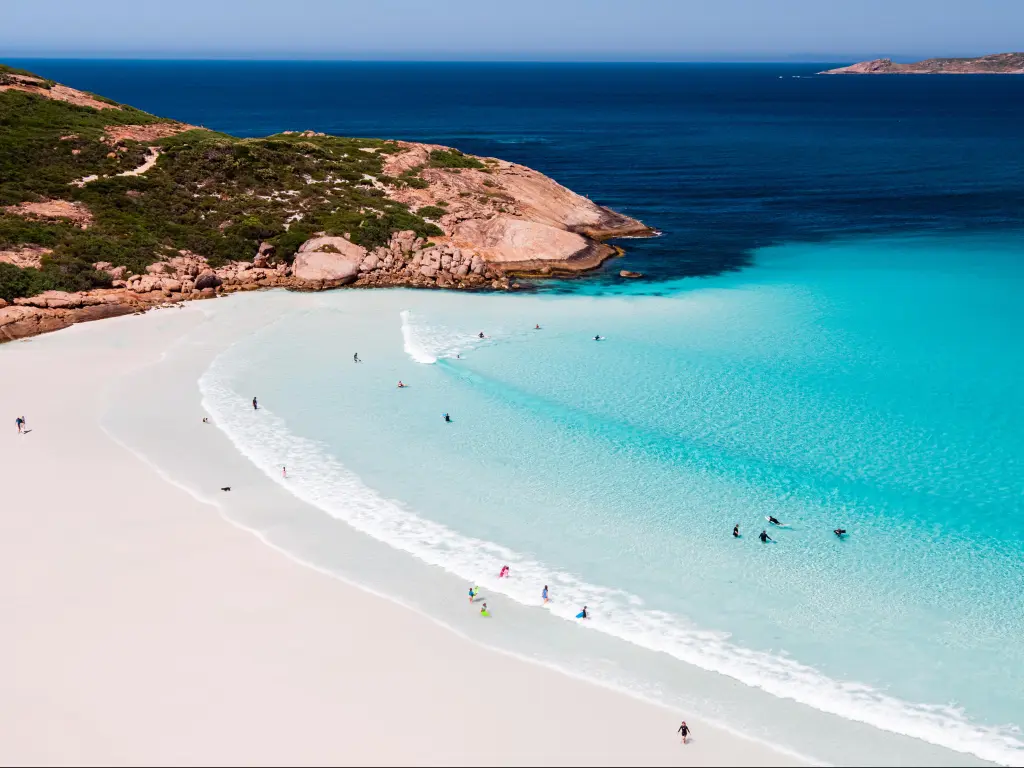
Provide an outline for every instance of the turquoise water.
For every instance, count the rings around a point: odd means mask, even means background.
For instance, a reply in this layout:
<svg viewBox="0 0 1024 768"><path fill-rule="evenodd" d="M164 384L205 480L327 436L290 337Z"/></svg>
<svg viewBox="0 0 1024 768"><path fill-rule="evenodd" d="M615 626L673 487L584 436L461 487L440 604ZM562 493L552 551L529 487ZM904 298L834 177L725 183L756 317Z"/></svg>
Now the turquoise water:
<svg viewBox="0 0 1024 768"><path fill-rule="evenodd" d="M1024 679L1024 537L1024 409L1020 401L1024 371L1023 236L1003 234L855 240L762 248L751 269L732 275L643 286L568 295L466 295L404 291L341 292L323 295L232 348L216 361L200 382L207 408L242 450L277 479L287 463L290 490L352 526L437 567L569 622L584 603L593 615L587 628L663 654L661 664L692 663L783 699L996 762L1024 765ZM264 407L256 416L247 403L255 393ZM764 522L769 513L787 524L779 530ZM555 600L539 606L544 583ZM850 531L842 542L831 533L837 526ZM495 578L507 562L512 579ZM766 527L775 543L757 540ZM786 746L807 751L796 736Z"/></svg>

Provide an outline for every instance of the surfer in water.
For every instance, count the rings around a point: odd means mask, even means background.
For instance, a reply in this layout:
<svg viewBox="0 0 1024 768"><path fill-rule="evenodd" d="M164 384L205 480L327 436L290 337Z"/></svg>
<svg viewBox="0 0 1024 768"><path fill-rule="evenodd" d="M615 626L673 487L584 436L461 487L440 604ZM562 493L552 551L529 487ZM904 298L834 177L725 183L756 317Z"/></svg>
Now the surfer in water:
<svg viewBox="0 0 1024 768"><path fill-rule="evenodd" d="M584 606L581 612L577 616L577 618L588 619L589 617L587 606Z"/></svg>
<svg viewBox="0 0 1024 768"><path fill-rule="evenodd" d="M772 541L773 541L767 534L763 529L759 536L759 538L762 543L766 543Z"/></svg>
<svg viewBox="0 0 1024 768"><path fill-rule="evenodd" d="M603 337L599 335L595 335L594 338L595 341L598 341L603 340Z"/></svg>
<svg viewBox="0 0 1024 768"><path fill-rule="evenodd" d="M400 380L399 379L397 386L397 388L404 388L407 386Z"/></svg>
<svg viewBox="0 0 1024 768"><path fill-rule="evenodd" d="M452 423L452 421L449 414L447 412L443 414L443 418L446 423Z"/></svg>
<svg viewBox="0 0 1024 768"><path fill-rule="evenodd" d="M361 362L359 358L358 353L355 353L353 357L354 362L357 363Z"/></svg>
<svg viewBox="0 0 1024 768"><path fill-rule="evenodd" d="M535 324L535 329L537 330L541 329L541 326L539 324Z"/></svg>
<svg viewBox="0 0 1024 768"><path fill-rule="evenodd" d="M481 331L478 335L478 338L483 339L485 338L485 334Z"/></svg>
<svg viewBox="0 0 1024 768"><path fill-rule="evenodd" d="M846 530L841 528L838 528L834 530L834 534L839 538L841 539L847 532Z"/></svg>
<svg viewBox="0 0 1024 768"><path fill-rule="evenodd" d="M737 523L734 527L732 534L734 538L738 538L740 537L739 528L739 524Z"/></svg>
<svg viewBox="0 0 1024 768"><path fill-rule="evenodd" d="M768 522L772 524L777 526L781 526L782 524L778 519L773 516L768 516L767 518Z"/></svg>

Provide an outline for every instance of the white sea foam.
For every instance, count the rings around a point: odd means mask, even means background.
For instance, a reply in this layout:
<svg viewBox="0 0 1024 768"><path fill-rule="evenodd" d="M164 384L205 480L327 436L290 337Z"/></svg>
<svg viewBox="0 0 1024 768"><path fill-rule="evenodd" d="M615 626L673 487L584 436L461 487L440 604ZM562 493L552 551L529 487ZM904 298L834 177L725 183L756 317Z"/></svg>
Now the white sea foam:
<svg viewBox="0 0 1024 768"><path fill-rule="evenodd" d="M539 604L538 585L548 584L554 599L547 608L554 617L574 622L578 608L586 603L592 616L586 627L730 677L779 697L794 700L822 711L1005 765L1024 765L1024 743L1017 728L984 726L971 722L962 710L952 706L908 703L861 683L833 679L792 659L736 646L726 634L696 628L682 617L646 606L642 599L622 590L588 583L568 573L494 543L469 537L417 515L414 511L375 492L333 457L325 445L290 433L285 422L264 408L255 419L245 397L231 389L222 357L199 380L205 408L240 451L275 482L282 482L290 492L369 536L525 605ZM405 351L419 362L434 362L467 341L463 335L414 328L408 312L402 312ZM498 580L497 573L503 563L511 566L512 578ZM295 467L285 485L278 474L281 465Z"/></svg>
<svg viewBox="0 0 1024 768"><path fill-rule="evenodd" d="M439 358L453 358L473 347L487 343L489 339L481 339L469 332L457 331L444 327L415 322L416 318L410 311L404 310L400 312L404 351L416 362L423 364L435 364Z"/></svg>

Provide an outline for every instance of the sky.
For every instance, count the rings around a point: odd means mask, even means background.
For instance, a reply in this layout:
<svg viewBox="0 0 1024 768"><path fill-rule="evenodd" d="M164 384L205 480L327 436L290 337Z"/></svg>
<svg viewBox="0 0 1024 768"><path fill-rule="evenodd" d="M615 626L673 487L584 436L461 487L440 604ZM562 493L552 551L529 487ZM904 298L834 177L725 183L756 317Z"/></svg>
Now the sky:
<svg viewBox="0 0 1024 768"><path fill-rule="evenodd" d="M44 4L6 0L0 3L0 59L20 57L189 58L594 61L849 61L886 56L902 61L935 56L971 56L1024 49L1024 0L633 0L176 0L158 3L133 0L48 0Z"/></svg>

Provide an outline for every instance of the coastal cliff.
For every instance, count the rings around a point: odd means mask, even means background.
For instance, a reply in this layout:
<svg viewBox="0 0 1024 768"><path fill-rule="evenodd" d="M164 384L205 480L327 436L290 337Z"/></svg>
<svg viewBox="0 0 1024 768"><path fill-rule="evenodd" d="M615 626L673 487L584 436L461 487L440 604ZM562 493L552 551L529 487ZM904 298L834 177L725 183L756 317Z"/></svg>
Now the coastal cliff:
<svg viewBox="0 0 1024 768"><path fill-rule="evenodd" d="M494 158L475 157L445 146L290 131L259 139L242 139L157 116L11 68L0 66L0 342L57 329L76 322L146 310L150 307L265 287L318 290L347 286L406 286L458 289L513 290L516 277L569 274L595 268L618 251L603 240L652 233L644 224L601 206L529 168Z"/></svg>
<svg viewBox="0 0 1024 768"><path fill-rule="evenodd" d="M933 58L914 63L894 63L891 59L885 58L861 62L848 66L824 71L817 73L830 75L839 74L1024 74L1024 53L1003 53L974 58Z"/></svg>

